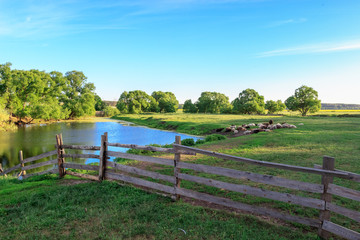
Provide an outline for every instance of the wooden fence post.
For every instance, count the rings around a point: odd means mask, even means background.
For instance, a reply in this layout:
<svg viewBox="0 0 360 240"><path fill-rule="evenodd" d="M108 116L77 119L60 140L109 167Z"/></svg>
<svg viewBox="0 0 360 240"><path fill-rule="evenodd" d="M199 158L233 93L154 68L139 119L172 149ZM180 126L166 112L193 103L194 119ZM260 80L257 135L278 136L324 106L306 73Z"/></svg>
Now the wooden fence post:
<svg viewBox="0 0 360 240"><path fill-rule="evenodd" d="M58 161L59 177L62 178L66 174L65 169L63 166L63 164L65 161L63 154L65 154L65 152L63 148L62 147L63 143L62 134L58 134L57 136L56 134L56 141L57 149Z"/></svg>
<svg viewBox="0 0 360 240"><path fill-rule="evenodd" d="M106 131L101 137L101 141L100 152L99 157L100 155L99 172L99 181L101 182L105 177L106 163L107 159L108 139L108 134Z"/></svg>
<svg viewBox="0 0 360 240"><path fill-rule="evenodd" d="M177 188L180 188L181 183L181 179L178 178L178 174L180 173L180 168L178 168L178 167L181 157L180 153L176 153L180 150L176 147L174 147L175 152L174 157L174 170L175 184L174 186L175 190L175 194L173 198L173 200L177 201L178 200L180 199L180 195L177 194ZM177 144L181 144L181 138L180 136L176 136L175 139L175 143Z"/></svg>
<svg viewBox="0 0 360 240"><path fill-rule="evenodd" d="M320 213L320 218L321 224L319 229L318 230L318 235L323 238L327 240L330 236L330 233L327 231L322 229L322 227L324 220L329 221L330 221L330 213L332 213L328 210L326 210L326 205L332 201L332 196L331 194L327 192L329 184L333 182L333 176L328 176L330 175L323 174L322 177L322 183L324 187L324 190L321 196L321 199L325 201L325 210L321 210ZM323 162L322 169L326 170L330 170L334 171L335 167L335 159L331 157L325 156L323 158Z"/></svg>
<svg viewBox="0 0 360 240"><path fill-rule="evenodd" d="M19 158L21 165L21 170L19 174L19 178L20 176L24 176L26 175L26 171L24 170L23 169L24 165L25 166L23 162L23 153L21 149L19 152Z"/></svg>

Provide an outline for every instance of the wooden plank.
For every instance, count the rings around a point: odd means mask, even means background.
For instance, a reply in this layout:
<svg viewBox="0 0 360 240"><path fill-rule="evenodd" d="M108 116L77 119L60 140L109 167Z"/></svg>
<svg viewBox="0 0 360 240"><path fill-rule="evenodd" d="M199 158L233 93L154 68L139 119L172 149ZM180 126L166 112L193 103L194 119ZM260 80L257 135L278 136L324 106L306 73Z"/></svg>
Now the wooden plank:
<svg viewBox="0 0 360 240"><path fill-rule="evenodd" d="M28 165L24 167L23 166L23 170L28 170L40 167L50 165L59 163L58 162L58 160L56 159L52 160L47 161L34 164Z"/></svg>
<svg viewBox="0 0 360 240"><path fill-rule="evenodd" d="M91 180L98 181L98 176L89 175L87 174L83 174L75 172L70 171L66 171L66 174L78 177L87 179Z"/></svg>
<svg viewBox="0 0 360 240"><path fill-rule="evenodd" d="M346 173L348 174L348 177L346 179L358 182L360 182L360 174L358 174L351 172L346 171L337 169L334 170L339 172ZM314 168L321 169L322 169L322 166L317 164L314 164Z"/></svg>
<svg viewBox="0 0 360 240"><path fill-rule="evenodd" d="M175 182L175 180L173 176L165 175L155 172L153 172L137 168L129 166L123 165L116 163L108 161L106 162L107 166L125 172L139 175L149 177L156 179L167 181L173 183Z"/></svg>
<svg viewBox="0 0 360 240"><path fill-rule="evenodd" d="M354 220L358 222L360 222L360 212L343 207L336 205L332 203L327 203L326 205L326 209L333 212L340 214Z"/></svg>
<svg viewBox="0 0 360 240"><path fill-rule="evenodd" d="M57 150L51 150L53 151L46 152L39 155L27 158L23 160L23 163L27 163L42 159L43 158L49 157L50 156L55 155L57 154Z"/></svg>
<svg viewBox="0 0 360 240"><path fill-rule="evenodd" d="M173 166L173 160L161 158L152 157L148 156L141 155L137 155L125 153L120 152L108 151L108 156L118 157L128 159L146 162L152 163L165 165L169 166Z"/></svg>
<svg viewBox="0 0 360 240"><path fill-rule="evenodd" d="M104 180L105 174L106 165L107 153L107 146L108 136L106 131L101 137L101 145L100 154L99 173L99 181L100 181Z"/></svg>
<svg viewBox="0 0 360 240"><path fill-rule="evenodd" d="M106 179L109 179L118 180L134 184L140 186L158 190L164 192L172 194L175 194L175 191L173 187L172 187L157 183L148 181L141 179L129 176L119 174L108 172L106 172L105 175Z"/></svg>
<svg viewBox="0 0 360 240"><path fill-rule="evenodd" d="M124 148L135 149L153 151L158 152L171 153L175 154L175 150L172 148L165 148L150 146L144 146L132 144L128 144L112 143L108 143L108 146L120 147ZM179 150L181 154L190 155L196 155L196 153L187 151Z"/></svg>
<svg viewBox="0 0 360 240"><path fill-rule="evenodd" d="M100 150L100 146L94 146L78 145L63 145L62 147L65 149L73 149L88 150Z"/></svg>
<svg viewBox="0 0 360 240"><path fill-rule="evenodd" d="M354 231L341 226L336 224L329 221L324 221L322 225L322 228L327 231L342 237L346 239L353 240L360 240L360 233Z"/></svg>
<svg viewBox="0 0 360 240"><path fill-rule="evenodd" d="M269 216L280 219L284 220L298 223L310 226L317 227L320 225L320 220L316 219L305 218L297 216L289 215L272 209L236 202L232 200L220 197L213 196L208 194L196 192L191 190L181 188L177 189L177 193L184 196L220 205L237 209L251 213L256 214Z"/></svg>
<svg viewBox="0 0 360 240"><path fill-rule="evenodd" d="M21 168L21 164L18 164L14 166L5 170L1 173L0 174L1 175L5 175L11 172L20 168Z"/></svg>
<svg viewBox="0 0 360 240"><path fill-rule="evenodd" d="M56 134L56 139L57 153L58 165L59 177L62 178L63 178L65 174L65 170L63 166L61 165L64 163L64 159L63 156L64 152L62 148L62 136L63 135L59 134L57 136Z"/></svg>
<svg viewBox="0 0 360 240"><path fill-rule="evenodd" d="M19 174L18 176L24 176L26 175L26 171L24 170L23 169L24 165L25 166L24 164L23 153L21 149L19 152L19 158L22 170Z"/></svg>
<svg viewBox="0 0 360 240"><path fill-rule="evenodd" d="M181 170L178 166L181 159L181 154L179 153L180 149L178 147L174 146L174 152L175 150L174 159L174 172L175 182L174 186L175 190L176 193L176 189L180 188L181 183L181 179L177 176L180 174ZM175 139L175 143L179 145L181 145L181 138L180 136L176 136ZM177 202L180 198L180 195L175 193L174 198Z"/></svg>
<svg viewBox="0 0 360 240"><path fill-rule="evenodd" d="M93 165L88 165L73 163L64 163L63 166L65 168L70 168L84 170L98 171L99 170L99 166Z"/></svg>
<svg viewBox="0 0 360 240"><path fill-rule="evenodd" d="M332 195L328 192L328 188L329 184L333 182L334 177L330 175L323 175L322 178L322 183L324 186L324 191L321 196L321 199L325 201L326 205L332 201ZM324 156L323 159L323 169L326 170L334 170L335 163L335 159L330 157ZM320 211L320 215L319 217L321 222L327 221L331 220L330 219L331 212L329 210L325 209ZM330 238L330 233L322 228L321 225L318 230L318 235L323 238L326 239Z"/></svg>
<svg viewBox="0 0 360 240"><path fill-rule="evenodd" d="M340 186L333 184L329 184L328 189L328 193L329 193L340 196L346 198L351 199L356 201L360 201L360 191L358 191Z"/></svg>
<svg viewBox="0 0 360 240"><path fill-rule="evenodd" d="M190 147L176 144L173 144L173 145L185 150L191 151L205 155L209 156L216 157L223 159L230 160L247 163L262 166L288 170L301 172L305 172L309 173L318 174L322 175L325 174L338 177L348 177L348 174L334 171L318 169L298 166L269 162L240 157L225 154L204 150Z"/></svg>
<svg viewBox="0 0 360 240"><path fill-rule="evenodd" d="M296 195L285 193L281 193L273 191L266 190L254 187L243 185L228 183L211 179L204 178L180 173L179 178L190 181L206 185L224 189L241 193L269 199L275 200L288 203L295 204L316 209L325 210L325 202L321 200L312 198L301 197Z"/></svg>
<svg viewBox="0 0 360 240"><path fill-rule="evenodd" d="M299 190L316 193L323 193L323 186L319 184L308 183L276 177L275 176L258 174L231 169L218 167L209 166L200 164L195 164L180 162L179 164L179 168L191 169L196 171L214 174L225 176L237 179L246 180L276 186Z"/></svg>
<svg viewBox="0 0 360 240"><path fill-rule="evenodd" d="M33 176L46 174L51 173L49 174L54 174L58 172L58 170L56 169L49 169L47 170L31 174L26 174L28 175L23 176L23 179L25 179Z"/></svg>
<svg viewBox="0 0 360 240"><path fill-rule="evenodd" d="M76 158L90 158L99 159L99 155L93 154L63 154L63 157Z"/></svg>

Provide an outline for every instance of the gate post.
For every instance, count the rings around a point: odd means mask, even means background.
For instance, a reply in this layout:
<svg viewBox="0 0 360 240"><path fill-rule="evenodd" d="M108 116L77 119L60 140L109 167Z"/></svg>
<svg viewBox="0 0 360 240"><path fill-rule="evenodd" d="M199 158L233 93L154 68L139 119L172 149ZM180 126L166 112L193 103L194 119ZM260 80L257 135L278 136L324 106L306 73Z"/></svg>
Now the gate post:
<svg viewBox="0 0 360 240"><path fill-rule="evenodd" d="M21 165L21 170L19 174L19 178L20 176L24 176L26 175L26 171L24 170L23 169L24 165L25 166L23 162L23 153L21 149L19 152L19 158Z"/></svg>
<svg viewBox="0 0 360 240"><path fill-rule="evenodd" d="M178 168L179 163L181 158L181 156L179 152L179 149L175 146L172 148L175 150L174 159L174 172L175 182L174 186L175 194L173 197L174 198L173 200L177 201L180 199L180 195L177 194L177 189L180 188L181 183L181 179L179 179L178 175L180 172L180 168ZM176 136L175 139L175 144L181 144L181 138L180 136Z"/></svg>
<svg viewBox="0 0 360 240"><path fill-rule="evenodd" d="M321 199L325 201L325 210L321 210L320 213L320 217L319 217L321 222L318 231L318 235L324 239L328 239L330 237L330 233L327 231L322 229L322 225L324 221L324 220L329 221L330 221L330 216L331 212L328 210L326 210L326 205L332 201L332 196L331 194L327 192L329 184L333 182L333 176L330 176L326 174L322 174L322 184L324 188L324 190L321 196ZM323 160L322 169L326 170L330 170L334 171L335 163L335 159L331 157L325 156L324 155Z"/></svg>
<svg viewBox="0 0 360 240"><path fill-rule="evenodd" d="M99 166L99 180L100 182L105 179L106 163L107 159L108 141L108 134L106 131L101 137L101 142L99 158L100 159Z"/></svg>
<svg viewBox="0 0 360 240"><path fill-rule="evenodd" d="M63 146L63 143L62 134L58 134L57 136L56 134L56 141L57 151L58 161L59 177L62 178L66 175L65 168L64 169L63 163L65 163L65 160L63 154L64 156L65 152L62 146Z"/></svg>

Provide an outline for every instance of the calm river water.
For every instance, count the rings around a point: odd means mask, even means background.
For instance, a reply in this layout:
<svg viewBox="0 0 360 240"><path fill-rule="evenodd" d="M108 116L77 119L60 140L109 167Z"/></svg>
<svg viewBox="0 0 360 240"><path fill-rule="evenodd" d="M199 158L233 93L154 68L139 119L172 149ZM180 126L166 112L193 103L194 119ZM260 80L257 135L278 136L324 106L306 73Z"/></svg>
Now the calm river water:
<svg viewBox="0 0 360 240"><path fill-rule="evenodd" d="M55 135L62 132L64 144L91 145L99 146L101 137L104 132L108 132L108 136L109 142L118 143L143 145L152 144L165 144L174 143L176 135L180 135L182 139L189 138L198 139L198 137L172 132L131 125L127 123L116 121L107 121L103 122L72 122L68 123L62 122L49 124L35 125L31 125L21 128L15 132L0 132L0 161L5 169L13 166L19 163L18 153L21 149L25 158L33 156L55 149ZM68 162L80 162L84 163L99 162L95 159L75 159L73 160L69 159ZM126 149L110 147L109 150L118 151L126 151ZM93 151L88 151L88 153L97 153ZM53 159L57 158L54 155Z"/></svg>

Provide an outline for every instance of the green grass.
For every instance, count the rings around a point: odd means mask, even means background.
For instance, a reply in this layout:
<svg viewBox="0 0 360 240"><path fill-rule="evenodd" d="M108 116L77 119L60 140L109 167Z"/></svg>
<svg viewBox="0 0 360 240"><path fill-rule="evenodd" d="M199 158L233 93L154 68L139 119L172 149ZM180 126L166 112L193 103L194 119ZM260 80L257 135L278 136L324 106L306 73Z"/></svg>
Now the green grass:
<svg viewBox="0 0 360 240"><path fill-rule="evenodd" d="M59 236L65 228L65 238L130 239L315 239L317 230L297 224L289 224L282 226L267 223L251 216L234 214L191 206L183 202L172 203L169 198L147 193L131 187L123 187L110 182L81 184L73 186L61 186L62 181L52 177L39 177L21 182L14 180L0 180L0 239L12 239L45 238L51 235ZM309 167L322 163L322 156L327 155L335 158L335 167L342 170L360 173L359 157L360 153L360 118L330 116L324 117L274 116L190 114L157 114L123 115L117 118L143 125L165 129L175 129L180 132L203 135L215 128L252 123L267 122L270 118L277 122L286 122L297 125L298 129L280 129L267 133L262 133L216 141L195 146L210 150L260 160ZM317 210L232 192L183 181L181 187L224 197L250 204L275 208L283 212L300 216L317 218L319 214ZM199 154L195 156L182 156L182 161L218 166L271 175L307 182L320 183L320 176L252 165L208 157ZM187 170L182 172L229 182L249 185L271 190L319 198L319 195L270 186ZM331 221L359 232L360 228L359 224L343 216L332 214ZM334 196L333 200L336 204L358 211L358 202ZM146 165L146 169L173 176L173 167ZM355 189L360 191L360 183L335 178L335 184ZM140 162L128 160L120 160L120 164L127 164L141 167ZM186 237L179 227L187 232Z"/></svg>
<svg viewBox="0 0 360 240"><path fill-rule="evenodd" d="M286 122L297 125L298 129L278 129L268 133L261 133L233 138L197 146L203 148L232 155L265 161L308 167L313 167L315 163L321 165L323 156L327 155L335 158L335 168L360 174L360 164L359 160L360 152L360 118L354 117L328 117L311 116L307 117L291 116L261 116L194 114L181 114L124 115L118 118L149 126L155 126L159 123L162 128L167 125L178 126L177 131L188 133L207 134L211 129L233 125L239 125L252 122L257 123L267 121L271 118L276 122ZM297 215L318 218L319 211L299 206L217 189L189 182L183 180L182 187L221 196L228 197L234 200L250 204L272 207L284 212ZM307 182L321 183L321 176L272 168L263 167L199 155L195 157L186 158L183 160L195 163L217 166L270 175ZM319 198L319 195L259 184L209 174L199 173L188 170L182 171L196 175L233 183L243 184L260 187L265 189L296 194L303 196ZM360 231L359 224L345 217L332 213L332 221L343 226L350 228L356 231ZM358 211L358 202L335 196L334 203ZM360 183L336 178L333 183L360 191ZM168 167L155 170L164 174L173 175L172 169Z"/></svg>
<svg viewBox="0 0 360 240"><path fill-rule="evenodd" d="M43 176L30 178L22 182L15 179L0 179L0 239L122 239L318 239L314 233L305 233L298 229L288 226L282 226L249 216L236 214L194 206L180 201L175 203L166 197L148 193L130 186L121 186L113 182L92 182L73 185L64 185L72 179L67 178L60 180L55 176ZM187 231L185 235L181 229Z"/></svg>

